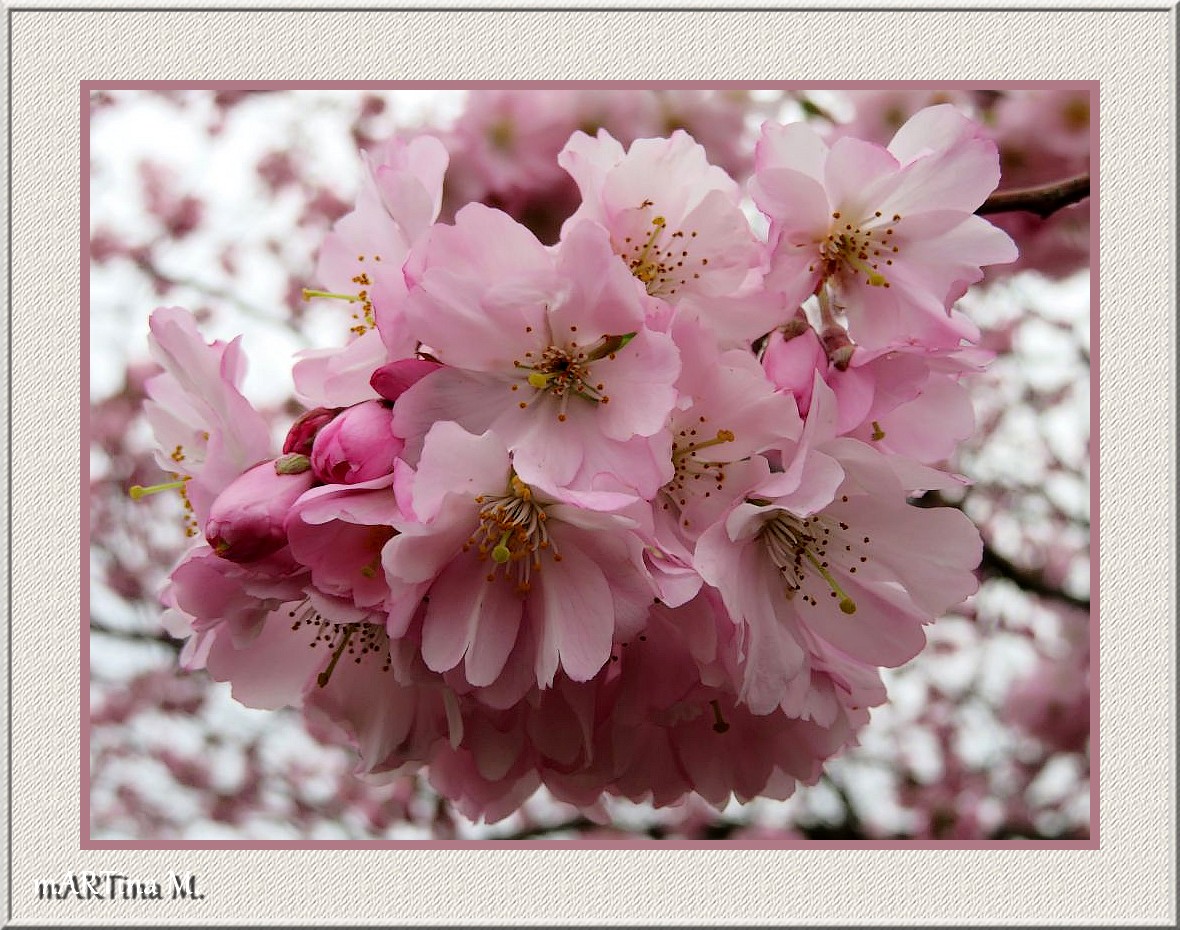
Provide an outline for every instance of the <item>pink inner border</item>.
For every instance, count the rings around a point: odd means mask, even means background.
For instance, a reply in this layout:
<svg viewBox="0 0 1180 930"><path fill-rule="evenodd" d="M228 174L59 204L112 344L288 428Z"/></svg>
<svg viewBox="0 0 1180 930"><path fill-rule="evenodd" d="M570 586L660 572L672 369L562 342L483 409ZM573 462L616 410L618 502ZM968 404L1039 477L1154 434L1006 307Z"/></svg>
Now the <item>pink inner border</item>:
<svg viewBox="0 0 1180 930"><path fill-rule="evenodd" d="M92 840L89 835L89 790L81 791L79 848L83 850L143 849L152 850L553 849L773 849L1000 850L1099 849L1099 683L1095 674L1099 659L1098 613L1099 581L1097 549L1091 544L1090 567L1091 588L1090 627L1091 669L1090 708L1091 730L1090 840L1045 841L1015 840L985 841L734 841L596 840L394 841L182 841ZM1001 89L1082 88L1090 90L1092 115L1099 111L1099 81L828 81L824 82L676 81L406 81L80 81L81 309L89 320L89 95L96 90L156 89L253 89L257 90L364 89L464 89L484 87L609 88L692 88L737 87L753 89L866 89L900 87L997 88ZM1090 462L1091 542L1098 526L1098 437L1097 375L1099 362L1098 317L1099 201L1098 119L1091 118L1091 166L1090 227L1090 311L1091 363L1090 408L1091 447ZM80 649L80 772L84 785L89 786L89 650ZM86 384L81 397L81 475L89 470L89 324L81 333L81 375ZM89 578L89 484L82 481L81 510L81 578ZM82 642L88 642L90 612L88 584L81 591Z"/></svg>

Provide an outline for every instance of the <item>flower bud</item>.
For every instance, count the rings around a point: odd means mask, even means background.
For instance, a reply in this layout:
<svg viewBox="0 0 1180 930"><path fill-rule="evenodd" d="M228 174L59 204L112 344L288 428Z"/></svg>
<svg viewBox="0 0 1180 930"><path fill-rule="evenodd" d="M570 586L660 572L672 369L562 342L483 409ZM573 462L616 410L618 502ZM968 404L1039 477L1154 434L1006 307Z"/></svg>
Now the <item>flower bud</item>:
<svg viewBox="0 0 1180 930"><path fill-rule="evenodd" d="M424 377L443 367L440 363L426 359L410 358L390 362L375 370L370 380L371 387L386 400L395 401L407 390Z"/></svg>
<svg viewBox="0 0 1180 930"><path fill-rule="evenodd" d="M315 440L311 456L313 473L321 482L332 484L353 484L367 481L390 474L393 470L394 461L404 448L404 441L394 436L392 430L392 407L381 401L366 401L348 408L319 431Z"/></svg>
<svg viewBox="0 0 1180 930"><path fill-rule="evenodd" d="M314 440L319 430L328 424L341 412L342 408L333 408L317 407L302 414L292 425L285 440L283 448L283 453L297 453L310 456Z"/></svg>
<svg viewBox="0 0 1180 930"><path fill-rule="evenodd" d="M206 539L217 555L234 562L253 562L272 554L284 546L287 540L284 525L288 512L300 496L312 487L315 475L309 470L296 474L278 474L274 461L266 461L248 470L227 486L214 501L205 528Z"/></svg>

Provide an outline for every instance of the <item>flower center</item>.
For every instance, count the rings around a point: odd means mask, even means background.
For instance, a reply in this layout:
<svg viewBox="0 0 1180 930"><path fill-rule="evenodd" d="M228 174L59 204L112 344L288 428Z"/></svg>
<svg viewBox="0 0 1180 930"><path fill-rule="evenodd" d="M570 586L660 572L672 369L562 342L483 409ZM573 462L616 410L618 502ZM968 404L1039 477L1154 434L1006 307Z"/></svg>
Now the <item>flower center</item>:
<svg viewBox="0 0 1180 930"><path fill-rule="evenodd" d="M804 585L809 570L819 576L829 588L831 597L838 598L841 611L848 615L856 612L856 603L842 588L832 573L828 555L830 546L841 541L832 539L832 530L818 514L803 519L781 510L763 525L759 537L765 550L787 585L789 599ZM803 599L814 607L817 602L813 596L805 593ZM847 543L844 548L847 553L853 552L851 544ZM847 523L839 523L841 530L848 530ZM856 573L856 566L846 569L851 573ZM867 561L867 556L859 556L861 562ZM870 538L864 537L865 544Z"/></svg>
<svg viewBox="0 0 1180 930"><path fill-rule="evenodd" d="M899 253L899 246L895 244L893 227L887 225L882 233L881 226L882 213L878 210L872 219L860 223L840 222L842 215L839 211L832 213L834 223L825 239L820 242L820 270L824 280L837 275L843 270L849 270L854 274L864 274L868 285L889 288L890 284L883 270L893 264L893 255ZM891 222L896 223L901 219L901 214L894 214ZM809 271L815 272L815 264L809 266Z"/></svg>
<svg viewBox="0 0 1180 930"><path fill-rule="evenodd" d="M549 345L537 356L531 351L524 353L524 359L513 360L514 367L528 373L524 381L537 392L533 398L551 396L558 400L558 420L564 422L567 418L567 406L570 397L578 397L596 404L610 403L610 396L604 393L606 384L593 379L591 364L601 359L614 360L618 350L627 345L636 333L620 335L604 335L594 344L581 346L571 340L565 346ZM530 399L519 402L520 409L530 407ZM520 390L520 384L515 382L509 386L512 391ZM531 333L533 327L526 327L526 332Z"/></svg>
<svg viewBox="0 0 1180 930"><path fill-rule="evenodd" d="M635 277L641 281L650 295L670 298L689 281L700 278L700 269L708 265L708 258L701 258L691 255L697 231L669 230L665 216L657 215L651 219L647 236L628 236L624 238L622 248L617 250ZM646 199L640 207L646 210L654 205L652 201Z"/></svg>
<svg viewBox="0 0 1180 930"><path fill-rule="evenodd" d="M555 562L562 559L550 537L546 525L548 517L543 507L534 500L531 488L514 475L510 478L508 494L496 497L478 496L475 502L482 505L479 512L480 526L463 547L464 552L476 546L480 562L491 559L494 564L486 577L489 582L495 580L497 571L503 566L505 579L514 578L518 592L526 593L530 590L532 573L541 571L541 553L549 549Z"/></svg>
<svg viewBox="0 0 1180 930"><path fill-rule="evenodd" d="M666 498L662 508L668 511L674 503L682 508L687 504L689 495L701 494L704 498L710 497L714 489L721 492L726 477L724 468L730 463L709 461L695 455L701 450L734 441L735 437L731 430L719 429L712 438L700 438L698 429L686 427L678 431L673 440L672 456L675 472L671 481L662 489ZM698 421L703 426L707 417L701 416ZM681 524L687 528L690 522L685 518Z"/></svg>
<svg viewBox="0 0 1180 930"><path fill-rule="evenodd" d="M370 655L381 660L381 671L389 671L392 661L389 649L389 641L384 628L381 624L367 623L339 623L323 618L314 608L309 600L288 611L288 617L292 619L291 631L298 631L305 625L316 630L316 635L308 644L308 648L317 649L322 643L330 654L327 665L317 676L317 685L322 688L327 686L339 663L346 653L358 666Z"/></svg>

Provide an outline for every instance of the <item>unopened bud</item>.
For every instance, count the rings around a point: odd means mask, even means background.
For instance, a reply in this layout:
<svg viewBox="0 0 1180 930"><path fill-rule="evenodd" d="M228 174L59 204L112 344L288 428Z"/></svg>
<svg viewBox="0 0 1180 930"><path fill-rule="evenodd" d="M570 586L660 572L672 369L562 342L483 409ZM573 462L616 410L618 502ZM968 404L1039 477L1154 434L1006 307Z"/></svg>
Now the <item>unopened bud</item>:
<svg viewBox="0 0 1180 930"><path fill-rule="evenodd" d="M205 528L205 538L218 556L236 562L253 562L272 554L284 546L287 540L284 524L289 511L301 495L313 486L314 476L310 469L294 474L278 473L275 462L267 461L251 468L228 485L213 502Z"/></svg>
<svg viewBox="0 0 1180 930"><path fill-rule="evenodd" d="M410 358L387 363L376 370L371 377L370 384L375 391L388 401L396 401L398 397L425 376L443 367L440 363L426 359Z"/></svg>
<svg viewBox="0 0 1180 930"><path fill-rule="evenodd" d="M315 437L320 429L329 423L340 413L343 408L333 408L317 407L302 414L292 425L285 440L283 448L283 453L299 453L306 456L310 456Z"/></svg>
<svg viewBox="0 0 1180 930"><path fill-rule="evenodd" d="M318 433L312 451L311 462L315 475L320 481L333 484L354 484L371 480L391 473L396 459L404 447L404 441L394 436L392 429L392 407L383 401L366 401L346 409Z"/></svg>

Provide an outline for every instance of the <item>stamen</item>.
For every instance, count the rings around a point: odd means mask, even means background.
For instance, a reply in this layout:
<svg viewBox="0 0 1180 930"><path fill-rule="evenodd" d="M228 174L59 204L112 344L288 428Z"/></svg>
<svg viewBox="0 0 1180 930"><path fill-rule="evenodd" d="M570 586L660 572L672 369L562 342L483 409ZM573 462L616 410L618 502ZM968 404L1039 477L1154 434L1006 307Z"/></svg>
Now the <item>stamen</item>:
<svg viewBox="0 0 1180 930"><path fill-rule="evenodd" d="M789 598L799 591L803 582L803 559L807 561L832 591L832 596L838 598L840 610L849 616L857 611L856 603L842 588L829 569L828 562L819 560L825 556L831 530L821 525L819 534L809 533L809 528L820 523L819 517L812 517L802 520L786 512L781 512L765 523L760 535L772 562L779 570L787 584ZM803 599L815 606L815 598L805 594ZM842 522L839 529L847 531L848 525ZM856 572L854 567L848 571Z"/></svg>
<svg viewBox="0 0 1180 930"><path fill-rule="evenodd" d="M883 287L886 283L885 277L868 266L857 258L846 254L844 259L846 263L867 275L867 283L871 286Z"/></svg>
<svg viewBox="0 0 1180 930"><path fill-rule="evenodd" d="M477 503L482 503L480 510L480 529L468 540L466 548L476 546L478 550L477 560L483 561L490 556L495 565L512 565L518 592L523 594L529 592L532 572L541 570L541 551L550 550L557 561L560 557L547 529L547 515L542 507L534 501L531 489L514 474L509 480L509 493L499 497L477 499ZM489 582L496 580L497 574L495 568L485 576ZM507 567L505 577L509 577Z"/></svg>

